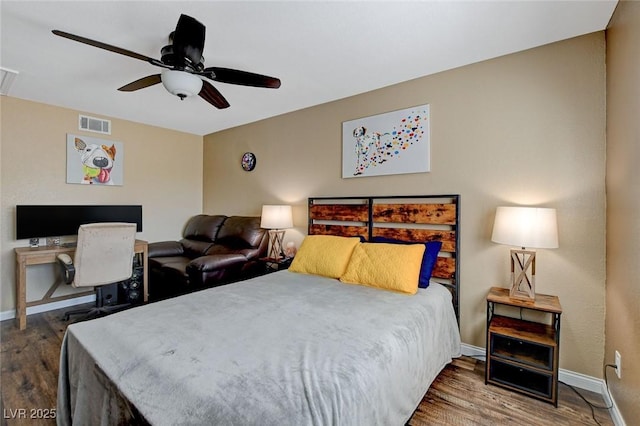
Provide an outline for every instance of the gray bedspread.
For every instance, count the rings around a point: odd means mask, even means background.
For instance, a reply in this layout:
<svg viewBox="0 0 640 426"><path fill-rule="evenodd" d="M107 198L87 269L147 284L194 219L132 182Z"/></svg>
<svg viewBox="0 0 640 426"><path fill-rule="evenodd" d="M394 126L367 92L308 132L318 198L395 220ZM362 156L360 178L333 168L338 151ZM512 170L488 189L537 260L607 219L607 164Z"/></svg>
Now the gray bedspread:
<svg viewBox="0 0 640 426"><path fill-rule="evenodd" d="M435 283L411 296L361 286L344 284L332 279L283 271L273 274L148 305L68 327L62 347L58 391L58 423L82 425L150 423L156 425L403 425L410 417L431 383L445 365L460 354L460 339L450 294L445 288Z"/></svg>

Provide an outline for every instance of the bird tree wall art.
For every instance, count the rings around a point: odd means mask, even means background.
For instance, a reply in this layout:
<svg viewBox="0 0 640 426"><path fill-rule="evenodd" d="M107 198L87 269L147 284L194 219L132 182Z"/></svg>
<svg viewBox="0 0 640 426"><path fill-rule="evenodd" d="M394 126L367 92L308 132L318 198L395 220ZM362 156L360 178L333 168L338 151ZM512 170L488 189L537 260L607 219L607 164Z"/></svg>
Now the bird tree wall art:
<svg viewBox="0 0 640 426"><path fill-rule="evenodd" d="M342 171L342 177L347 178L385 175L430 172L430 123L429 104L343 122L342 129L343 154Z"/></svg>

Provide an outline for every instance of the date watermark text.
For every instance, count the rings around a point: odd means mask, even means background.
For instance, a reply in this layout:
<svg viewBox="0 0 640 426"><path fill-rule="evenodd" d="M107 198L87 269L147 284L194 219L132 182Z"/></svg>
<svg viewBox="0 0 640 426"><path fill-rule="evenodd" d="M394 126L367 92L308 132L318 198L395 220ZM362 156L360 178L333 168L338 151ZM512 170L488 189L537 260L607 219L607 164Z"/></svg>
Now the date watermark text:
<svg viewBox="0 0 640 426"><path fill-rule="evenodd" d="M32 409L20 408L7 408L3 410L3 418L6 419L56 419L56 409L54 408L45 409L37 408Z"/></svg>

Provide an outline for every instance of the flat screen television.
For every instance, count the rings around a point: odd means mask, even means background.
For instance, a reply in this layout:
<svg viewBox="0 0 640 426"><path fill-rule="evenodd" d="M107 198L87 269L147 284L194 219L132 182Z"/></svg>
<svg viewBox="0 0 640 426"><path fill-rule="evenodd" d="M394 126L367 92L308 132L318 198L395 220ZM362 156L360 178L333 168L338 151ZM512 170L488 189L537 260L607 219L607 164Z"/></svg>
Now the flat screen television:
<svg viewBox="0 0 640 426"><path fill-rule="evenodd" d="M73 235L77 234L79 226L83 224L103 222L121 222L136 223L138 232L142 232L142 205L16 205L16 240L46 237L56 237Z"/></svg>

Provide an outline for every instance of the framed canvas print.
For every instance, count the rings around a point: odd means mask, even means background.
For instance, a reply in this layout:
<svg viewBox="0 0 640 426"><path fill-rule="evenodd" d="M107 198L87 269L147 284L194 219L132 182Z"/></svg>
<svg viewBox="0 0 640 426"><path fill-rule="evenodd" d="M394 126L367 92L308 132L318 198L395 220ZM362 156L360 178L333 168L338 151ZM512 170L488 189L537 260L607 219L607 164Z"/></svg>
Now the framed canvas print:
<svg viewBox="0 0 640 426"><path fill-rule="evenodd" d="M347 178L385 175L430 172L430 121L429 104L414 107L344 122L342 126L342 177Z"/></svg>
<svg viewBox="0 0 640 426"><path fill-rule="evenodd" d="M124 152L122 143L100 139L95 137L67 134L66 148L67 162L66 182L73 184L112 185L123 185Z"/></svg>

